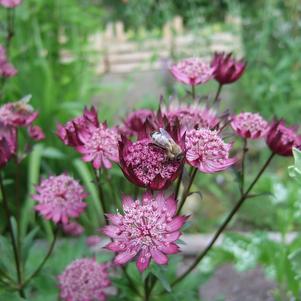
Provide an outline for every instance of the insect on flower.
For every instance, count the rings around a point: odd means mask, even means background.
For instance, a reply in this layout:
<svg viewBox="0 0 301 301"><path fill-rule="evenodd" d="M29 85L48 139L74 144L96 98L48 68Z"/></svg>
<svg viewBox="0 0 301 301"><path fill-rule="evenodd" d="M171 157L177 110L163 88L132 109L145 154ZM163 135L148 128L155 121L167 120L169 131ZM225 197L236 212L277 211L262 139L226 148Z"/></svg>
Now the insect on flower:
<svg viewBox="0 0 301 301"><path fill-rule="evenodd" d="M181 148L173 139L165 129L161 128L158 132L152 132L151 137L155 145L160 148L165 150L166 152L167 159L171 161L180 161L184 158L184 154Z"/></svg>
<svg viewBox="0 0 301 301"><path fill-rule="evenodd" d="M12 110L13 112L18 113L33 113L34 111L33 107L29 104L30 101L32 97L32 95L27 95L22 98L22 99L17 102L15 102L13 107Z"/></svg>

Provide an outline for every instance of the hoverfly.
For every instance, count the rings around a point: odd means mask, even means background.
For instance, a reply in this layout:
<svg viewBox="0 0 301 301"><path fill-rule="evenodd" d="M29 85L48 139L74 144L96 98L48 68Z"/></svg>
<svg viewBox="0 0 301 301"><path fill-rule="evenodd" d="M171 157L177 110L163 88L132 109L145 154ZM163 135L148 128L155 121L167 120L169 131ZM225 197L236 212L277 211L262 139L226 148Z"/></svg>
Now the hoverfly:
<svg viewBox="0 0 301 301"><path fill-rule="evenodd" d="M161 128L160 128L158 132L154 132L150 135L155 145L160 148L166 151L166 155L168 159L169 160L174 161L181 161L185 155L180 147L173 139L165 129Z"/></svg>
<svg viewBox="0 0 301 301"><path fill-rule="evenodd" d="M24 113L32 113L34 110L32 106L30 105L29 104L30 101L32 96L31 95L27 95L20 100L15 103L13 108L15 112Z"/></svg>

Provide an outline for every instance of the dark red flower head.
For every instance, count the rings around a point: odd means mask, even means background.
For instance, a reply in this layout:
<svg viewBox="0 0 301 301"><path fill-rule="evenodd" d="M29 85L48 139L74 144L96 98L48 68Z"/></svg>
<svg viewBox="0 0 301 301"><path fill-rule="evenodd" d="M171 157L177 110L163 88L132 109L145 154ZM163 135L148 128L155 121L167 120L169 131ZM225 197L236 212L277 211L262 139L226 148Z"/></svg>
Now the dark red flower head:
<svg viewBox="0 0 301 301"><path fill-rule="evenodd" d="M16 150L16 131L15 129L11 127L7 127L0 124L0 168L4 167L13 155L15 154Z"/></svg>
<svg viewBox="0 0 301 301"><path fill-rule="evenodd" d="M284 120L279 121L274 121L269 130L267 134L266 142L272 152L282 156L292 156L292 148L294 147L301 148L301 136L297 132L297 127L286 127Z"/></svg>
<svg viewBox="0 0 301 301"><path fill-rule="evenodd" d="M211 65L215 70L214 78L217 81L222 85L229 84L234 82L238 80L242 75L246 67L246 63L243 59L241 60L236 60L232 57L232 53L230 53L226 54L222 52L223 53L215 53Z"/></svg>

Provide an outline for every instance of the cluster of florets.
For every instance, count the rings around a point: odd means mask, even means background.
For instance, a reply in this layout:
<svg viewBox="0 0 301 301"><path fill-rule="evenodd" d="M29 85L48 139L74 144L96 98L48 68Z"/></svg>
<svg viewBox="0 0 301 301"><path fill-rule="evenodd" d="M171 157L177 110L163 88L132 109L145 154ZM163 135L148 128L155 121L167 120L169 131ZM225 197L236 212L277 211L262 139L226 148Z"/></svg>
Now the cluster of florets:
<svg viewBox="0 0 301 301"><path fill-rule="evenodd" d="M92 162L94 169L105 168L112 168L112 162L119 162L118 151L119 132L113 128L108 128L107 123L99 123L96 109L93 107L89 110L85 108L83 115L72 120L63 125L58 125L57 132L58 137L67 145L75 148L82 156L83 161L88 162Z"/></svg>
<svg viewBox="0 0 301 301"><path fill-rule="evenodd" d="M63 174L58 176L51 176L47 179L42 180L40 184L36 188L36 193L33 197L38 203L35 208L43 216L47 219L52 221L56 223L60 223L67 224L70 218L74 218L79 216L82 212L86 206L86 203L82 201L87 197L87 194L82 186L75 180L67 174Z"/></svg>
<svg viewBox="0 0 301 301"><path fill-rule="evenodd" d="M106 300L106 290L111 284L108 273L109 264L103 263L99 263L94 259L84 258L82 259L78 259L71 263L58 278L59 282L60 292L60 297L65 301L102 301Z"/></svg>
<svg viewBox="0 0 301 301"><path fill-rule="evenodd" d="M174 254L179 252L179 248L176 243L181 234L180 230L188 217L182 216L176 216L176 212L177 208L176 201L173 196L165 197L163 193L154 196L150 193L145 193L141 200L134 200L130 197L124 196L122 203L124 214L109 214L108 218L111 224L103 228L103 232L114 240L105 247L118 254L113 261L120 266L135 258L138 270L142 272L148 267L151 259L159 265L164 265L168 263L168 259L167 255Z"/></svg>

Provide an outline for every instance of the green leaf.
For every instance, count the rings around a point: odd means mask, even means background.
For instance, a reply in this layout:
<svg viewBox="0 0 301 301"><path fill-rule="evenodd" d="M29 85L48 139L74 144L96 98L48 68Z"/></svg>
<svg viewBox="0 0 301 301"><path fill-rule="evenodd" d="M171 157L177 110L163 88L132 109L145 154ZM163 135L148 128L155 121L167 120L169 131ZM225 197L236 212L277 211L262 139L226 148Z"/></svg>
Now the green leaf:
<svg viewBox="0 0 301 301"><path fill-rule="evenodd" d="M164 267L153 264L151 267L151 271L160 281L162 285L167 292L171 292L171 290L172 290L169 282L166 276L166 269L164 269Z"/></svg>
<svg viewBox="0 0 301 301"><path fill-rule="evenodd" d="M293 166L289 166L288 171L289 171L289 175L294 178L300 183L301 183L301 151L295 148L293 148L293 152L295 163Z"/></svg>
<svg viewBox="0 0 301 301"><path fill-rule="evenodd" d="M295 272L298 279L301 280L301 249L298 250L289 255L289 259L292 264L292 267Z"/></svg>

